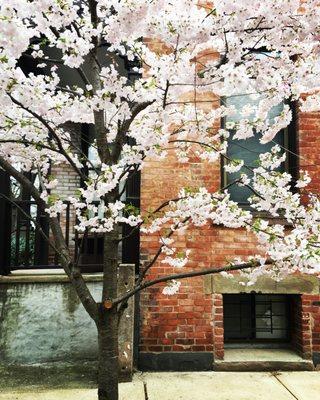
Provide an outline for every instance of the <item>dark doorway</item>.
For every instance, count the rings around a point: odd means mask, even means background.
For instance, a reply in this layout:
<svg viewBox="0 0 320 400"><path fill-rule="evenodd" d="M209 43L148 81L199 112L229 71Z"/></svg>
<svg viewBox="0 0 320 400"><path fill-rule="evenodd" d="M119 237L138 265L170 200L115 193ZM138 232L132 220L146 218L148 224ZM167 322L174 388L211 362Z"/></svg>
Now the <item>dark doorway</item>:
<svg viewBox="0 0 320 400"><path fill-rule="evenodd" d="M223 296L224 318L224 330L225 342L258 343L268 342L285 343L290 341L290 311L291 303L290 296L286 295L248 294L231 294Z"/></svg>

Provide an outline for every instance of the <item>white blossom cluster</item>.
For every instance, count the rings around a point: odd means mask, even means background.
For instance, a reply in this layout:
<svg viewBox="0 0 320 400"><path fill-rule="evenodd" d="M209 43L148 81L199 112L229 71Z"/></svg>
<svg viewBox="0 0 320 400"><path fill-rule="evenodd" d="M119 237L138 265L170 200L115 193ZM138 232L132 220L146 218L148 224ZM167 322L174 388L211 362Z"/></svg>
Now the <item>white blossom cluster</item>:
<svg viewBox="0 0 320 400"><path fill-rule="evenodd" d="M49 215L56 216L65 210L65 202L55 193L59 191L59 178L49 176L50 166L68 162L79 174L87 168L95 171L84 179L83 186L69 198L78 220L76 228L82 232L110 232L122 224L140 227L145 234L160 232L163 263L179 268L186 266L190 256L189 251L179 252L162 231L169 229L171 239L190 226L200 227L210 223L232 228L245 228L254 233L264 249L264 259L270 258L275 261L273 269L262 262L253 274L269 271L278 276L297 271L320 273L320 204L317 196L310 196L307 204L302 203L299 190L307 191L310 178L304 171L296 182L289 173L278 171L285 160L285 152L278 146L259 156L259 166L246 166L244 160L227 156L230 137L245 147L248 139L258 135L262 144L270 143L293 120L288 101L300 100L303 112L320 110L319 28L320 8L317 0L305 0L302 8L299 0L237 1L221 0L212 5L194 0L156 1L134 0L97 0L97 13L93 17L87 2L79 0L0 0L0 157L23 171L31 171L40 177L41 195L46 204ZM143 170L149 160L163 161L174 150L178 162L188 162L194 156L205 162L216 163L225 158L224 168L227 173L242 173L237 184L251 188L251 209L283 220L285 224L270 224L269 219L254 219L252 210L245 210L231 200L228 190L211 193L207 187L182 188L174 199L154 214L128 207L120 193L131 173ZM90 144L95 150L95 161L81 154L66 126L69 122L99 128L100 137L96 134ZM124 58L140 61L133 71L139 74L132 83L121 70L120 64ZM240 111L224 100L246 95L247 104L242 104ZM179 287L179 282L174 282L163 291L172 295ZM24 59L33 65L33 71L27 71L21 66ZM282 111L271 119L272 110L282 104ZM223 128L220 124L222 117L231 120Z"/></svg>

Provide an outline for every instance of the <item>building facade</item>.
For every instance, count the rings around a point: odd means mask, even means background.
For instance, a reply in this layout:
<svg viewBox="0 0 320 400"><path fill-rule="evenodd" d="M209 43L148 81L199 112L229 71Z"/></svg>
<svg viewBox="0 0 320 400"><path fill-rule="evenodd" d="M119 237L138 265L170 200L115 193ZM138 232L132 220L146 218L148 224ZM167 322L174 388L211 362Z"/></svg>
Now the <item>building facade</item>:
<svg viewBox="0 0 320 400"><path fill-rule="evenodd" d="M163 295L161 286L150 287L136 297L135 334L136 360L138 368L150 370L208 370L220 367L228 349L288 349L307 361L307 368L320 363L320 302L319 281L318 277L297 275L278 283L265 279L258 280L255 285L248 287L240 286L238 274L232 280L214 274L203 277L184 279L178 294L171 296ZM15 193L16 207L1 197L0 206L1 220L5 222L0 227L0 275L7 275L16 270L52 268L58 266L57 255L51 252L25 214L30 215L37 220L45 232L49 232L44 210L39 210L28 194L17 188L12 190L14 183L4 173L0 173L1 192L8 194ZM126 193L127 201L142 209L156 208L163 202L175 197L181 187L206 187L213 192L225 186L230 178L224 174L221 163L209 164L195 157L185 164L177 162L174 153L170 154L160 165L156 160L148 162L140 177L136 177L129 182ZM191 250L190 261L185 268L189 270L223 266L236 257L245 258L258 252L254 236L242 229L230 229L208 224L202 228L191 228L177 238L175 246L182 250L186 248ZM287 150L288 161L284 168L294 175L301 169L308 171L312 179L309 190L316 194L320 193L320 113L301 113L296 105L292 105L295 111L294 121L288 130L278 133L278 143ZM83 240L73 231L74 215L68 206L65 213L61 216L69 245L79 259L82 272L99 273L102 267L102 237L96 234ZM122 263L136 264L136 271L156 253L159 247L159 234L131 236L121 247ZM60 182L59 193L66 198L80 186L81 182L74 172L65 166L52 167L52 174L59 177ZM229 152L252 163L252 153L258 154L262 151L257 141L251 140L248 145L251 151L245 152L231 142ZM148 278L154 278L175 272L159 260L149 271ZM238 189L231 193L233 198L246 206L247 194ZM209 110L216 107L220 100L214 96L208 101L208 94L198 94L206 98L205 108ZM160 52L168 51L162 43L151 42L150 46L158 47ZM87 139L91 133L84 127L79 128ZM214 130L231 121L222 121ZM208 55L204 51L203 64ZM274 110L275 116L282 110ZM83 147L89 141L83 140Z"/></svg>
<svg viewBox="0 0 320 400"><path fill-rule="evenodd" d="M164 296L160 287L148 288L141 296L140 362L142 367L148 369L206 369L219 368L228 357L228 349L290 349L315 365L320 364L320 311L319 278L312 276L294 275L279 283L266 279L260 279L252 286L245 287L239 284L239 276L235 275L233 279L214 275L183 280L178 295ZM186 164L177 163L173 155L158 167L157 162L150 162L142 174L141 197L141 207L158 206L163 199L174 198L181 187L206 187L213 191L223 187L226 180L220 163L209 165L195 158ZM190 261L185 268L192 270L216 266L220 267L239 256L243 259L258 252L257 244L252 234L243 229L231 229L207 224L204 228L193 228L177 238L176 247L191 249ZM287 151L288 162L285 168L294 175L301 169L309 172L312 182L308 190L319 195L320 113L299 113L298 105L294 104L294 120L288 132L279 132L279 142ZM141 236L141 260L148 260L156 250L160 238L156 235ZM150 277L154 278L165 273L173 273L172 268L166 266L160 261L150 270ZM232 155L249 160L252 155L231 143ZM241 203L247 195L236 190L231 196ZM258 143L249 142L250 150L261 151ZM217 100L213 99L209 106L214 108ZM228 369L233 367L226 363Z"/></svg>

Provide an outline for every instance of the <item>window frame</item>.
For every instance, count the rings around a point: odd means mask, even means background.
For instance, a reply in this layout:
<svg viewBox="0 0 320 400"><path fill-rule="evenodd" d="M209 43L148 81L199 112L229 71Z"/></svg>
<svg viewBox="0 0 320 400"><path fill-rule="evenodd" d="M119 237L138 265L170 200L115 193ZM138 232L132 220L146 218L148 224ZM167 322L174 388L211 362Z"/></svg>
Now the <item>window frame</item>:
<svg viewBox="0 0 320 400"><path fill-rule="evenodd" d="M226 344L248 343L252 344L267 343L281 344L285 345L291 342L292 338L292 310L293 294L253 293L241 293L227 294L223 295L223 301L224 317L223 322L225 327L224 338ZM227 326L226 319L240 320L239 330L230 330ZM285 324L285 328L273 327L272 321L274 317L282 317ZM257 313L256 306L269 306L271 312L269 316ZM282 303L284 307L284 313L278 315L272 312L272 305ZM263 319L270 319L271 325L270 329L259 327L257 321ZM272 334L276 331L284 331L283 337L261 337L261 334L266 333ZM230 305L238 306L239 312L238 314L234 308L234 314L230 316ZM244 327L240 321L248 320L249 324ZM247 310L244 310L243 304L248 305Z"/></svg>
<svg viewBox="0 0 320 400"><path fill-rule="evenodd" d="M292 192L296 192L297 190L294 185L294 181L298 178L299 164L298 144L297 119L297 101L292 101L290 102L284 102L289 106L292 113L292 119L290 123L287 127L282 130L283 131L284 145L283 145L286 155L286 159L284 165L284 171L291 174L293 181L291 187ZM222 154L220 165L220 189L222 190L228 183L227 179L228 173L224 167L227 163L226 159ZM237 202L239 206L243 208L252 209L248 202ZM225 130L226 122L226 117L222 117L220 120L220 127ZM222 97L220 103L220 104L225 101L226 97ZM256 210L254 213L258 213Z"/></svg>

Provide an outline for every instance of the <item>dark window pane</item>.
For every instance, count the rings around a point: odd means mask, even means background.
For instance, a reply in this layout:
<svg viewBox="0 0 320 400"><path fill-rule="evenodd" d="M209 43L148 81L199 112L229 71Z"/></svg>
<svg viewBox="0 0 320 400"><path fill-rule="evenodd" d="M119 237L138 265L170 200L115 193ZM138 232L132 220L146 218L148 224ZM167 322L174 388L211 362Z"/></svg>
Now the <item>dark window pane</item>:
<svg viewBox="0 0 320 400"><path fill-rule="evenodd" d="M275 341L284 342L290 340L290 333L289 329L290 325L289 316L290 314L289 297L285 295L263 295L249 294L229 295L227 294L223 296L224 320L224 331L225 341L243 341L262 342L271 340Z"/></svg>
<svg viewBox="0 0 320 400"><path fill-rule="evenodd" d="M244 140L233 139L233 135L232 130L229 140L227 155L232 159L238 159L243 160L246 166L253 168L258 166L259 155L270 151L275 144L274 141L281 146L285 146L284 139L284 129L276 135L273 142L269 142L265 144L261 144L260 141L261 135L256 131L254 136ZM241 114L242 109L247 103L253 106L257 105L259 100L253 100L248 96L236 96L225 100L227 105L234 105L237 111L235 115L226 118L225 123L227 127L229 122L237 122L242 119ZM231 195L231 199L241 204L247 204L252 191L246 187L241 187L236 184L229 186L228 190ZM250 177L252 174L248 168L243 167L240 171L233 173L225 173L224 183L227 185L237 180L244 173ZM270 122L273 122L274 118L280 114L283 108L283 104L280 104L273 108L268 115ZM254 118L254 114L248 117L249 120ZM284 170L284 166L283 164L279 170Z"/></svg>

